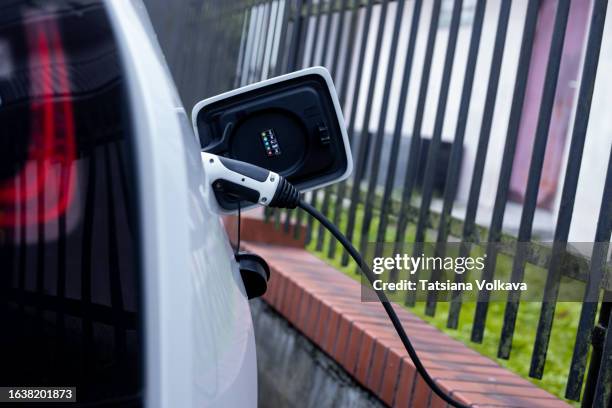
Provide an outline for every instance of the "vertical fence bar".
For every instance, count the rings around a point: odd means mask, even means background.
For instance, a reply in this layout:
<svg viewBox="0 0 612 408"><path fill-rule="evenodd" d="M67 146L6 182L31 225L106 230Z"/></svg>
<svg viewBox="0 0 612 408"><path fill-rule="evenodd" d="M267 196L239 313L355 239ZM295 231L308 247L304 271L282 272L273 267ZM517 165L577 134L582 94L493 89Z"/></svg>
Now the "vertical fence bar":
<svg viewBox="0 0 612 408"><path fill-rule="evenodd" d="M256 29L257 35L256 34L255 44L253 52L252 63L249 68L249 75L247 79L247 84L253 83L257 80L259 63L259 57L262 45L265 41L264 37L265 33L265 29L266 23L265 23L267 12L267 2L262 2L257 5L258 12L258 16Z"/></svg>
<svg viewBox="0 0 612 408"><path fill-rule="evenodd" d="M243 66L244 66L246 50L248 38L248 31L250 20L250 7L247 6L244 11L244 19L243 26L241 34L241 39L238 58L237 60L236 71L234 82L234 86L235 88L239 86L241 81Z"/></svg>
<svg viewBox="0 0 612 408"><path fill-rule="evenodd" d="M280 9L280 0L276 0L271 2L271 8L272 8L270 20L268 23L269 28L267 29L269 39L269 46L267 43L264 52L264 62L262 68L261 80L264 80L273 76L272 69L272 61L274 49L277 37L277 33L278 17ZM266 63L266 54L268 55Z"/></svg>
<svg viewBox="0 0 612 408"><path fill-rule="evenodd" d="M180 9L183 13L181 20L186 22L185 26L178 28L183 35L185 27L189 26L193 27L197 26L197 15L199 15L202 9L206 10L203 14L202 18L206 32L206 38L214 39L216 34L214 25L210 21L210 14L208 11L211 8L210 5L200 5L200 10L197 10L198 6L195 2ZM178 41L175 45L177 54L180 55L178 59L181 63L176 80L179 88L182 88L189 77L188 72L191 64L187 63L191 59L185 55L187 51L187 47L182 46ZM211 73L214 67L214 58L211 58L212 62L201 67L200 75L196 78L204 78L203 85L203 92L208 96L211 92ZM213 41L203 41L198 44L198 53L202 52L206 55L212 55L215 51L212 47Z"/></svg>
<svg viewBox="0 0 612 408"><path fill-rule="evenodd" d="M236 41L236 38L242 39L243 31L244 15L242 5L238 7L234 5L232 7L226 6L222 19L229 19L230 28L223 30L224 34L223 42L229 45L222 48L222 68L218 73L219 77L218 82L224 90L235 88L234 84L238 75L237 67L242 45L241 41ZM232 73L231 77L229 73Z"/></svg>
<svg viewBox="0 0 612 408"><path fill-rule="evenodd" d="M581 312L566 389L566 398L579 401L586 367L589 347L591 343L595 319L597 311L601 285L605 273L612 228L612 150L611 148L609 159L606 178L594 240L594 246L591 258L590 269L585 290ZM585 391L585 397L591 393ZM591 357L592 365L594 361Z"/></svg>
<svg viewBox="0 0 612 408"><path fill-rule="evenodd" d="M250 0L241 0L226 13L231 15L235 24L230 31L228 41L231 45L230 52L226 54L226 59L229 63L228 70L233 65L234 70L230 87L235 88L239 86L239 82L242 74L242 68L244 64L244 58L246 54L251 11ZM239 29L239 33L233 30ZM224 75L228 78L228 72Z"/></svg>
<svg viewBox="0 0 612 408"><path fill-rule="evenodd" d="M340 49L342 42L342 36L344 29L344 24L346 9L348 4L348 0L341 0L340 9L338 18L338 22L336 30L336 37L334 43L332 58L330 66L331 77L337 82L338 78L337 68L339 56L341 51ZM324 215L329 216L330 196L331 188L325 188L323 191L323 201L321 210ZM316 247L317 251L322 251L325 238L325 228L320 222L317 233L317 243ZM344 104L344 99L340 99L340 104ZM330 23L332 16L330 13Z"/></svg>
<svg viewBox="0 0 612 408"><path fill-rule="evenodd" d="M301 44L306 40L309 27L309 22L312 9L312 0L306 0L306 13L305 17L302 17L303 0L297 0L295 14L294 14L292 35L291 46L288 58L288 63L286 68L286 72L290 72L300 66L303 60L305 48L305 44Z"/></svg>
<svg viewBox="0 0 612 408"><path fill-rule="evenodd" d="M244 83L241 85L246 85L252 82L253 72L254 68L256 65L256 61L260 41L261 29L263 13L263 6L259 4L254 4L252 7L252 13L254 13L253 24L253 36L251 42L249 60L245 74Z"/></svg>
<svg viewBox="0 0 612 408"><path fill-rule="evenodd" d="M196 15L202 13L202 21L203 33L207 38L214 39L214 22L211 16L211 5L198 5L193 3L182 9L181 21L186 21L185 27L177 27L180 34L184 35L188 26L195 26L199 23L196 20ZM180 70L177 75L178 87L182 89L184 87L188 77L189 64L190 58L186 57L186 47L182 47L177 35L176 41L174 45L178 56L174 58L179 61ZM207 64L201 68L200 76L204 79L200 84L204 94L210 95L212 90L210 78L210 72L213 68L212 64ZM198 59L205 55L210 56L214 52L212 48L212 41L202 41L197 44L196 54Z"/></svg>
<svg viewBox="0 0 612 408"><path fill-rule="evenodd" d="M482 280L491 281L495 270L497 255L497 248L495 244L500 239L506 203L508 196L509 186L521 117L533 47L533 40L535 33L540 0L530 0L527 9L517 70L508 127L501 166L497 192L489 229L485 265L482 274ZM490 295L488 291L484 290L478 292L478 301L475 312L471 336L473 342L482 342Z"/></svg>
<svg viewBox="0 0 612 408"><path fill-rule="evenodd" d="M350 62L354 51L356 29L359 9L358 5L359 0L349 1L351 0L342 0L341 5L341 9L342 13L339 18L338 31L339 36L337 37L335 49L335 56L332 65L336 85L340 84L339 88L340 90L339 95L342 107L346 101L346 97L348 88L348 78L351 66ZM350 14L350 21L348 27L348 33L346 39L344 39L344 27L347 13ZM342 68L342 72L340 72L340 56L342 53L341 49L346 49L345 56L345 62ZM339 81L342 77L342 82Z"/></svg>
<svg viewBox="0 0 612 408"><path fill-rule="evenodd" d="M363 72L363 68L365 64L365 56L367 48L373 4L373 0L368 0L363 23L361 35L361 41L358 58L356 75L354 84L354 88L349 120L348 133L349 140L354 141L354 130L356 119L356 114L360 97L360 91ZM334 208L335 217L340 221L340 217L348 186L346 181L339 184L337 191L336 200ZM337 247L337 240L330 240L330 246L328 250L328 256L331 258L335 256L335 251ZM356 13L359 13L358 5L360 0L355 0ZM347 56L347 64L350 64L350 59L352 56ZM349 78L347 74L345 82L348 82Z"/></svg>
<svg viewBox="0 0 612 408"><path fill-rule="evenodd" d="M612 406L612 308L612 292L606 292L600 313L600 327L605 333L602 343L592 354L592 361L599 363L596 364L591 363L588 382L595 383L594 398L592 406L597 407ZM593 375L591 375L591 371L595 372L597 364L600 368L597 372L596 383Z"/></svg>
<svg viewBox="0 0 612 408"><path fill-rule="evenodd" d="M328 56L330 36L333 17L333 5L335 2L335 0L328 0L327 7L327 11L324 34L320 63L322 66L326 66ZM316 249L320 251L322 248L322 235L317 235ZM318 200L319 190L315 189L312 193L312 203L315 204ZM308 217L308 234L311 235L313 226L313 221L312 217ZM319 229L323 226L320 224ZM331 71L331 67L327 69ZM333 72L332 75L333 78Z"/></svg>
<svg viewBox="0 0 612 408"><path fill-rule="evenodd" d="M270 28L273 24L272 21L275 16L274 9L275 11L274 2L276 1L272 0L266 4L267 8L267 15L263 29L264 29L264 34L263 47L261 52L261 56L259 66L259 71L256 80L261 81L266 80L266 55L270 38ZM274 32L271 33L274 35Z"/></svg>
<svg viewBox="0 0 612 408"><path fill-rule="evenodd" d="M256 64L254 68L254 80L249 82L261 81L265 79L264 74L265 54L267 46L270 21L272 17L272 12L273 0L270 1L263 4L263 11L262 30L263 42L260 37L259 44L258 42L256 57L257 57ZM280 212L276 209L272 208L267 210L264 214L265 221L268 222L270 215L273 215L277 225ZM262 44L263 48L261 51L261 62L259 62L259 54Z"/></svg>
<svg viewBox="0 0 612 408"><path fill-rule="evenodd" d="M251 0L247 4L248 19L246 31L245 46L245 51L240 69L240 76L238 82L241 87L247 84L248 71L250 68L250 62L253 51L253 44L255 35L255 31L257 14L257 9Z"/></svg>
<svg viewBox="0 0 612 408"><path fill-rule="evenodd" d="M26 323L25 294L25 288L26 272L27 268L26 264L27 260L27 244L26 240L27 226L27 217L26 213L27 207L27 200L25 199L27 182L27 171L24 170L18 177L19 189L18 197L20 210L19 211L19 250L17 271L17 280L16 285L18 289L18 305L19 313L22 318L19 327L20 334L24 338L28 335Z"/></svg>
<svg viewBox="0 0 612 408"><path fill-rule="evenodd" d="M303 0L297 0L292 33L292 47L294 48L293 57L288 61L287 70L289 72L297 69L300 65L303 58L304 46L303 42L305 41L308 28L308 24L310 16L311 6L312 3L307 3L307 9L306 16L302 17ZM287 210L285 214L284 231L288 234L290 230L292 214L298 212L299 208L292 210ZM299 234L299 225L296 224L294 228L294 234ZM280 75L282 72L278 72ZM284 23L286 26L287 22Z"/></svg>
<svg viewBox="0 0 612 408"><path fill-rule="evenodd" d="M524 204L518 234L518 244L513 263L511 282L522 282L524 274L525 262L528 248L525 244L531 240L533 222L536 208L542 169L545 155L557 84L570 6L570 0L559 0L557 8L541 102L530 165ZM519 304L520 296L520 291L509 291L505 312L498 354L500 358L509 358Z"/></svg>
<svg viewBox="0 0 612 408"><path fill-rule="evenodd" d="M287 64L279 74L289 72L303 66L305 51L305 43L307 39L307 35L309 28L309 22L313 7L313 0L297 0L293 14L290 47L289 54L287 60Z"/></svg>
<svg viewBox="0 0 612 408"><path fill-rule="evenodd" d="M316 54L318 43L322 11L323 10L322 5L323 0L319 0L317 4L317 8L315 20L314 24L313 35L311 46L310 55L307 62L305 62L306 67L311 66L315 63ZM307 245L310 241L311 236L310 233L312 226L312 217L308 217L307 221L307 225L305 233L305 242ZM300 210L297 215L296 227L302 224L302 220L304 212ZM311 4L313 12L314 10L314 0L313 0Z"/></svg>
<svg viewBox="0 0 612 408"><path fill-rule="evenodd" d="M240 68L242 65L242 60L244 53L244 48L246 45L246 32L248 21L247 17L248 11L245 0L242 0L224 12L230 17L232 26L230 30L226 30L228 38L224 39L229 45L224 55L223 62L225 72L220 72L221 78L220 80L225 89L229 89L236 88L240 73ZM229 72L233 72L233 77L228 75ZM235 41L237 37L240 41Z"/></svg>
<svg viewBox="0 0 612 408"><path fill-rule="evenodd" d="M91 294L93 259L93 242L94 232L93 230L94 208L96 196L97 166L96 153L95 147L91 146L89 148L87 185L85 195L85 205L83 227L83 234L81 250L82 254L81 261L81 299L84 308L82 320L83 329L82 360L83 369L85 378L89 377L90 356L92 354L87 351L92 347L93 337L93 324L91 316L92 292Z"/></svg>
<svg viewBox="0 0 612 408"><path fill-rule="evenodd" d="M566 249L574 206L586 135L598 64L607 4L607 0L596 0L593 6L592 15L579 92L573 130L561 200L556 226L553 247L545 286L544 295L532 356L530 372L530 377L542 378L560 283L560 265L561 255Z"/></svg>
<svg viewBox="0 0 612 408"><path fill-rule="evenodd" d="M369 236L373 213L374 202L379 172L381 165L380 161L384 142L386 119L388 110L391 87L395 65L396 51L398 44L405 3L405 0L398 0L397 5L389 56L387 63L387 67L381 107L377 131L374 141L370 173L365 202L360 241L360 249L361 253L365 253L367 244L369 240Z"/></svg>
<svg viewBox="0 0 612 408"><path fill-rule="evenodd" d="M417 178L422 126L427 96L433 56L438 29L438 23L440 15L441 1L435 0L432 7L430 25L427 40L417 104L411 136L409 155L406 165L404 182L401 201L401 206L397 223L397 227L394 248L394 253L398 253L402 251L406 235L408 223L408 213L410 209L412 192ZM397 269L391 270L391 278L397 279Z"/></svg>
<svg viewBox="0 0 612 408"><path fill-rule="evenodd" d="M327 67L327 61L329 49L329 43L330 39L332 22L333 18L333 9L335 0L328 0L327 5L327 12L325 26L323 43L322 44L322 53L320 60L320 64Z"/></svg>
<svg viewBox="0 0 612 408"><path fill-rule="evenodd" d="M27 253L27 244L26 240L27 226L26 203L25 194L27 182L27 171L24 170L18 177L19 188L18 192L19 202L19 248L19 253L17 261L17 280L16 284L18 291L18 307L22 318L19 327L22 336L26 336L25 295L25 289Z"/></svg>
<svg viewBox="0 0 612 408"><path fill-rule="evenodd" d="M275 39L271 53L271 57L269 74L269 78L277 76L286 65L282 62L285 55L285 46L287 38L287 24L289 20L287 6L288 8L287 0L277 0L277 17L275 27Z"/></svg>
<svg viewBox="0 0 612 408"><path fill-rule="evenodd" d="M604 391L600 385L600 373L605 375L602 371L602 363L607 364L603 360L609 357L604 354L604 344L609 338L608 331L612 309L612 291L605 291L603 295L599 317L597 325L593 328L592 335L592 350L587 378L585 385L581 407L587 408L592 407L606 406L605 403L600 405L595 405L600 396ZM603 385L609 388L612 384L609 382ZM607 248L610 243L605 243Z"/></svg>
<svg viewBox="0 0 612 408"><path fill-rule="evenodd" d="M310 62L307 57L306 52L306 46L308 38L307 34L310 28L310 21L314 8L313 4L314 0L307 0L307 6L306 15L304 19L305 23L303 23L303 36L302 34L303 43L300 49L300 57L297 59L295 67L299 65L303 67L308 67ZM295 239L299 238L300 233L302 224L302 219L305 213L300 209L294 209L295 215L294 237Z"/></svg>
<svg viewBox="0 0 612 408"><path fill-rule="evenodd" d="M56 292L60 305L64 301L66 294L66 269L67 265L66 258L66 236L67 232L66 213L62 212L58 218L57 261L57 273ZM58 336L58 344L60 344L59 354L62 355L65 351L63 347L66 335L65 312L62 308L59 308L56 316L56 321ZM70 176L70 166L60 162L58 166L60 184L59 191L67 191L68 179Z"/></svg>
<svg viewBox="0 0 612 408"><path fill-rule="evenodd" d="M44 220L46 194L48 190L44 182L41 185L41 189L38 193L37 202L37 216L36 261L36 292L38 299L42 299L45 294L45 290L44 286L46 271L46 258L47 254L46 241L46 223ZM44 304L41 302L36 304L36 324L35 335L45 338L43 330L44 324ZM43 158L38 160L36 165L37 171L36 175L37 183L43 178L42 167L46 165L44 161L51 159Z"/></svg>
<svg viewBox="0 0 612 408"><path fill-rule="evenodd" d="M13 218L13 225L5 229L4 233L0 232L0 259L6 259L6 272L0 278L0 286L7 290L15 293L17 266L16 264L18 248L19 212L19 203L20 199L19 180L19 171L21 166L16 162L13 162L13 169L15 176L12 181L12 188L15 194L13 198L9 209L10 213ZM12 154L16 155L19 150L15 143Z"/></svg>
<svg viewBox="0 0 612 408"><path fill-rule="evenodd" d="M228 81L228 71L229 67L227 63L227 55L231 52L230 47L220 47L212 45L213 49L213 57L214 63L211 80L214 87L213 89L214 93L218 93L222 91L227 91L231 85ZM226 29L224 22L229 11L229 6L227 2L220 2L214 5L214 18L215 36L212 40L212 44L229 44L228 37L232 31Z"/></svg>
<svg viewBox="0 0 612 408"><path fill-rule="evenodd" d="M323 32L323 38L321 44L321 55L318 60L318 64L325 65L327 57L329 36L331 29L332 4L334 0L327 0L327 12L325 26ZM306 238L306 244L311 241L314 222L313 217L307 217ZM318 189L316 189L311 192L310 202L312 205L317 206L318 196ZM318 47L313 46L313 51L311 61L311 66L315 63ZM323 13L323 8L322 4L318 10L317 18L319 23Z"/></svg>
<svg viewBox="0 0 612 408"><path fill-rule="evenodd" d="M339 59L341 52L341 48L343 40L345 16L348 8L348 0L341 0L338 18L338 22L336 26L336 35L334 43L333 52L330 68L331 75L337 86L338 82L338 71ZM323 190L323 202L321 210L324 215L328 216L330 203L331 187L328 187ZM324 242L326 230L320 222L317 234L317 251L322 251ZM354 41L353 37L350 33L348 39L349 45L349 49L346 54L345 71L348 71L353 51ZM347 78L343 78L343 82L338 95L340 106L344 105L346 97L346 93L348 82ZM357 4L361 0L355 0L355 8L352 15L358 15L358 10ZM354 33L354 26L355 19L351 19L351 26L349 31ZM328 24L331 23L333 13L330 10ZM339 320L334 330L339 330L340 324ZM330 241L334 241L334 237L330 237ZM322 60L325 62L325 58Z"/></svg>
<svg viewBox="0 0 612 408"><path fill-rule="evenodd" d="M308 54L307 56L306 52L306 46L308 38L308 33L310 30L310 21L313 16L314 8L314 0L306 0L307 5L306 10L306 14L302 24L303 32L301 45L299 44L297 45L299 50L299 57L295 62L294 66L296 67L301 66L303 69L309 66ZM316 21L316 16L314 16L314 17Z"/></svg>
<svg viewBox="0 0 612 408"><path fill-rule="evenodd" d="M318 45L318 41L320 30L321 19L323 12L323 0L318 0L316 7L316 15L315 19L312 43L309 59L308 66L311 66L316 63L316 57ZM314 0L312 5L314 11Z"/></svg>
<svg viewBox="0 0 612 408"><path fill-rule="evenodd" d="M211 37L208 42L210 43L207 55L212 56L212 63L208 75L209 90L206 94L217 93L223 89L219 87L223 83L219 80L220 74L218 73L223 72L222 63L223 62L222 53L225 51L219 47L215 47L215 44L224 43L227 32L222 25L222 9L220 6L219 2L211 2L211 6L212 10L210 14L211 21L210 25L212 33ZM198 24L197 15L194 11L194 15L189 17L194 19L194 25ZM186 74L185 77L190 76Z"/></svg>
<svg viewBox="0 0 612 408"><path fill-rule="evenodd" d="M278 49L276 57L273 76L278 76L285 72L284 71L286 66L284 62L288 44L287 43L292 40L288 34L287 35L288 29L289 15L291 12L291 0L281 0L283 5L282 8L282 16L280 32L279 34ZM297 19L301 21L301 17ZM294 27L295 30L295 24Z"/></svg>
<svg viewBox="0 0 612 408"><path fill-rule="evenodd" d="M114 351L119 362L125 354L127 348L125 328L120 323L124 307L120 273L118 238L116 223L114 188L112 166L109 149L111 148L107 145L104 148L104 159L105 169L107 202L108 210L107 216L108 224L107 239L109 262L109 276L111 299L111 306L113 314L114 344Z"/></svg>
<svg viewBox="0 0 612 408"><path fill-rule="evenodd" d="M179 60L183 62L182 66L182 70L179 75L179 86L183 86L187 77L187 71L189 68L189 64L184 63L187 59L185 55L186 50L178 44L177 45L178 52L182 55ZM204 83L204 90L205 94L211 94L211 84L210 77L213 67L213 63L203 66L201 75L206 79ZM210 13L206 12L203 18L206 29L206 34L208 38L213 39L215 35L215 19L211 19ZM196 4L193 3L184 9L186 13L184 17L187 24L188 25L196 26L195 16L199 13L196 9ZM212 55L213 51L212 46L213 41L207 41L206 43L202 42L203 53L207 55ZM206 7L207 11L212 7L210 6Z"/></svg>
<svg viewBox="0 0 612 408"><path fill-rule="evenodd" d="M19 176L20 186L20 193L24 195L20 198L21 202L20 209L20 240L19 247L20 245L18 265L18 287L20 296L24 295L25 288L27 253L27 243L26 239L27 227L27 201L25 198L25 193L27 185L27 171L25 171ZM25 302L23 298L19 302L21 311L24 315L25 311ZM22 326L22 330L24 330L26 326ZM25 319L23 319L24 323Z"/></svg>
<svg viewBox="0 0 612 408"><path fill-rule="evenodd" d="M221 58L223 51L220 47L216 47L211 44L213 44L225 43L226 30L221 28L222 12L220 4L211 1L212 10L211 14L212 20L213 34L210 39L210 47L211 49L208 55L212 56L212 62L208 77L208 83L214 86L211 92L218 92L219 80L219 72L222 71L222 58ZM191 17L195 20L195 14Z"/></svg>
<svg viewBox="0 0 612 408"><path fill-rule="evenodd" d="M420 256L423 248L423 244L426 239L426 231L429 218L429 210L433 193L433 188L435 169L437 162L436 157L440 146L449 91L459 26L463 1L461 0L455 0L453 7L449 34L442 77L433 133L430 143L427 157L421 197L421 202L414 241L413 256L416 257ZM408 304L414 304L416 297L416 291L409 291L406 297ZM417 269L413 272L411 280L417 281L421 270Z"/></svg>
<svg viewBox="0 0 612 408"><path fill-rule="evenodd" d="M246 64L249 48L251 24L253 9L251 0L241 0L235 12L241 14L244 20L244 24L240 33L240 42L237 43L235 48L237 53L235 60L232 60L232 55L228 54L229 64L228 69L231 69L231 65L235 65L233 81L230 85L231 88L239 88L243 79L243 73ZM202 58L201 56L197 55L196 58Z"/></svg>
<svg viewBox="0 0 612 408"><path fill-rule="evenodd" d="M383 250L382 243L384 242L391 208L391 201L397 167L397 159L398 159L408 93L413 64L422 6L422 0L415 0L413 8L410 30L406 53L406 59L402 79L396 119L390 150L390 156L387 168L387 173L381 205L376 241L375 256L381 256ZM396 276L391 278L395 280Z"/></svg>
<svg viewBox="0 0 612 408"><path fill-rule="evenodd" d="M334 43L332 60L330 65L330 69L332 76L337 83L338 80L338 69L339 57L341 53L341 49L343 41L343 37L345 20L346 14L348 7L348 0L340 0L339 6L338 23L336 27L336 35Z"/></svg>
<svg viewBox="0 0 612 408"><path fill-rule="evenodd" d="M126 161L124 160L122 151L124 150L120 147L120 142L114 144L115 148L115 155L118 161L119 179L120 181L121 191L124 197L126 197L126 207L129 214L136 214L136 210L132 204L132 200L129 199L134 189L128 185L128 178L125 169L127 169ZM136 230L134 218L135 217L131 216L127 217L128 231L133 235Z"/></svg>
<svg viewBox="0 0 612 408"><path fill-rule="evenodd" d="M345 55L345 63L342 72L342 81L340 87L340 91L339 98L341 106L345 106L348 90L348 86L352 64L351 64L356 43L355 38L359 14L359 0L355 0L352 5L351 10L352 15L347 39L347 43L348 48ZM344 197L346 193L346 182L341 182L336 188L335 194L333 192L333 187L327 187L327 196L335 195L335 199L333 210L333 224L339 225L342 212L340 197ZM332 258L335 256L336 242L335 238L330 237L327 254L328 258ZM351 132L348 132L349 142L352 138ZM327 231L323 229L323 237ZM347 9L348 5L344 8Z"/></svg>
<svg viewBox="0 0 612 408"><path fill-rule="evenodd" d="M481 186L484 172L484 168L492 124L493 117L506 38L511 5L511 0L502 0L500 9L490 70L478 143L474 164L462 234L459 257L469 257L472 242L476 241L476 224L475 220L478 207ZM447 327L457 329L459 317L461 307L461 291L453 292L447 322ZM454 282L463 282L464 274L456 274ZM450 216L451 207L448 214Z"/></svg>
<svg viewBox="0 0 612 408"><path fill-rule="evenodd" d="M264 58L268 40L269 26L270 21L272 16L272 5L273 1L269 1L263 4L264 9L261 29L262 31L257 51L256 58L256 64L254 68L254 73L251 82L255 82L263 80L263 70L265 62Z"/></svg>
<svg viewBox="0 0 612 408"><path fill-rule="evenodd" d="M354 175L348 217L348 222L345 234L350 242L353 237L357 208L360 202L361 188L361 183L365 174L368 164L368 156L370 145L370 136L369 129L375 89L378 75L378 65L372 63L372 70L370 74L367 98L362 125L357 158L356 163L356 170ZM373 61L379 61L380 57L388 6L388 0L383 0L382 2L375 46ZM344 250L342 258L342 265L348 265L348 253Z"/></svg>
<svg viewBox="0 0 612 408"><path fill-rule="evenodd" d="M37 220L36 259L36 292L41 298L44 293L45 259L45 224L44 220L45 204L45 184L41 183L41 190L38 194L37 201ZM36 173L37 183L40 183L40 180L43 176L41 168L46 165L42 162L49 159L39 159L36 163L37 175ZM37 327L39 328L43 327L42 320L43 309L42 304L37 304L36 317L39 321L37 323Z"/></svg>
<svg viewBox="0 0 612 408"><path fill-rule="evenodd" d="M475 11L466 67L463 82L463 86L455 134L448 165L443 200L443 207L440 217L435 248L437 256L444 257L445 245L448 238L450 220L459 179L462 150L472 93L473 84L484 18L486 4L485 0L478 0ZM437 302L437 291L428 291L425 311L427 315L434 316ZM441 270L433 269L431 281L438 281L441 275Z"/></svg>

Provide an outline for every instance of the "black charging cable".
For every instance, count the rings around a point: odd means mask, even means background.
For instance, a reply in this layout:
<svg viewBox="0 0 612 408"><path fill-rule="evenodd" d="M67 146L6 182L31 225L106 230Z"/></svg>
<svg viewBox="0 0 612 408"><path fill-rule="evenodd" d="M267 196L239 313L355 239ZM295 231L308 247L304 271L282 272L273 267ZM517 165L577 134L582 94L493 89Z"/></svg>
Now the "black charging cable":
<svg viewBox="0 0 612 408"><path fill-rule="evenodd" d="M424 367L403 327L401 322L386 294L382 291L375 290L376 295L383 306L386 312L416 368L418 372L431 389L441 398L451 406L459 408L468 408L468 406L455 400L437 385ZM297 205L325 226L329 231L342 245L346 249L357 264L372 286L376 278L374 274L364 261L361 255L350 242L335 225L313 206L301 198Z"/></svg>
<svg viewBox="0 0 612 408"><path fill-rule="evenodd" d="M372 286L376 279L374 274L365 262L360 254L334 224L315 208L301 198L298 190L282 176L257 166L247 163L212 155L208 153L202 153L203 161L215 190L215 185L221 186L214 191L221 206L227 202L224 195L229 195L234 199L242 199L255 203L260 203L269 207L291 209L299 207L316 219L331 232L334 237L341 243L358 265ZM438 386L425 369L406 333L391 303L384 292L375 290L377 296L385 310L418 372L432 390L441 398L451 406L459 408L467 408L467 406L455 400Z"/></svg>

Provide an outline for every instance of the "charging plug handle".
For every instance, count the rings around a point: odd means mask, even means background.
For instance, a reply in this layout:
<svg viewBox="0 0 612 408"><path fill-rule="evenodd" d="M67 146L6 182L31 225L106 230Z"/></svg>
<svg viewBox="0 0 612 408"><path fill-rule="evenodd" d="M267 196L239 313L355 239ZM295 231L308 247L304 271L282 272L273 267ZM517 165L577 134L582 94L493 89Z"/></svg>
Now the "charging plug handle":
<svg viewBox="0 0 612 408"><path fill-rule="evenodd" d="M266 206L278 208L296 208L299 202L299 193L292 184L275 172L247 163L208 153L202 152L202 159L206 174L211 183L219 205L225 209L231 210L235 208L238 202L244 200Z"/></svg>

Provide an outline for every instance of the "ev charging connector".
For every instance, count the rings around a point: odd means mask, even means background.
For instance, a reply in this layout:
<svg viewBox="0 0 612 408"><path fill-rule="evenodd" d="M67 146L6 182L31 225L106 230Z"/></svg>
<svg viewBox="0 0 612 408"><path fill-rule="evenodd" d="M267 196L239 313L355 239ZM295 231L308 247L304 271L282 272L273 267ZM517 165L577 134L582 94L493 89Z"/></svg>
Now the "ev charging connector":
<svg viewBox="0 0 612 408"><path fill-rule="evenodd" d="M206 175L212 187L218 203L222 210L231 212L239 206L241 201L246 201L250 203L258 203L264 206L282 208L296 208L299 202L299 193L285 178L274 172L251 164L204 152L201 153Z"/></svg>

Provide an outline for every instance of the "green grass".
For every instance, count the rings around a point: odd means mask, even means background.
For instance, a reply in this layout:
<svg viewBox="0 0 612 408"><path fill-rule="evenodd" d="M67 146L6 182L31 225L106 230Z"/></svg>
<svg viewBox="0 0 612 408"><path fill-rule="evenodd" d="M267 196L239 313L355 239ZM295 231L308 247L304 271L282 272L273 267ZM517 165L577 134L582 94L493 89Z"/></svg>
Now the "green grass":
<svg viewBox="0 0 612 408"><path fill-rule="evenodd" d="M403 306L444 332L482 354L494 360L511 371L527 379L538 386L563 399L581 307L579 302L561 302L557 303L546 361L543 380L532 379L528 375L531 359L531 353L535 339L541 303L521 301L516 323L510 358L506 360L497 358L498 345L503 321L505 303L500 301L490 302L485 328L484 339L480 344L472 342L470 338L476 303L465 301L462 307L457 330L446 328L449 306L449 302L438 302L435 316L427 316L424 311L424 302L419 302L413 307ZM312 238L307 249L320 258L352 278L359 281L360 275L352 261L346 266L341 265L342 250L339 244L334 259L327 258L327 250L331 234L326 234L322 251L316 251L318 226L315 222L312 234ZM512 258L499 255L496 267L496 276L509 275L512 264ZM360 205L357 212L353 244L359 247L363 215L363 209ZM375 213L367 238L369 242L375 242L378 226L378 213ZM394 243L396 230L394 222L390 222L386 232L385 242ZM414 241L414 225L410 225L407 230L405 242L409 243ZM340 229L345 232L347 221L347 210L341 216ZM528 267L525 273L543 277L543 271ZM427 242L433 241L436 236L427 236ZM579 404L568 401L576 406Z"/></svg>

